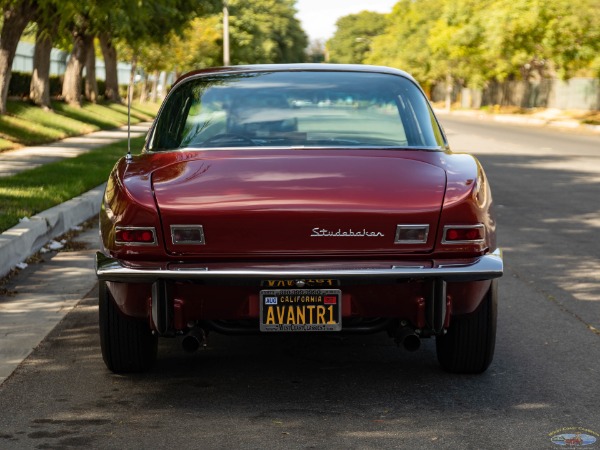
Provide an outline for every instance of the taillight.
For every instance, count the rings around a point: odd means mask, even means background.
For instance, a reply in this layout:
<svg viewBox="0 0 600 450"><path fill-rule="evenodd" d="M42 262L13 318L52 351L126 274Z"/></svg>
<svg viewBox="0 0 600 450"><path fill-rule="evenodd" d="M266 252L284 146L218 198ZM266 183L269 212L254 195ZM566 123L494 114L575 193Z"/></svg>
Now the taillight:
<svg viewBox="0 0 600 450"><path fill-rule="evenodd" d="M116 232L115 243L118 245L132 246L139 245L157 245L156 232L154 227L116 227Z"/></svg>
<svg viewBox="0 0 600 450"><path fill-rule="evenodd" d="M442 244L466 244L464 243L473 244L482 243L485 238L485 229L483 224L479 224L475 225L445 225L442 240Z"/></svg>

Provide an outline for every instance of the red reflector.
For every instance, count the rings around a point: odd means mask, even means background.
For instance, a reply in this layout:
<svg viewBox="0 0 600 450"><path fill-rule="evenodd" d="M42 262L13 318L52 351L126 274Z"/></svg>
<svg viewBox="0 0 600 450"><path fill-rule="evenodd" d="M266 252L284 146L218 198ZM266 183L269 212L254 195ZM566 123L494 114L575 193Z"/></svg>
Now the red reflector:
<svg viewBox="0 0 600 450"><path fill-rule="evenodd" d="M445 234L445 241L448 242L480 241L484 239L484 228L481 224L473 227L469 226L446 227Z"/></svg>
<svg viewBox="0 0 600 450"><path fill-rule="evenodd" d="M116 228L116 243L121 244L155 244L155 234L153 228Z"/></svg>
<svg viewBox="0 0 600 450"><path fill-rule="evenodd" d="M446 239L449 240L458 240L460 235L459 231L454 229L449 229L446 234Z"/></svg>

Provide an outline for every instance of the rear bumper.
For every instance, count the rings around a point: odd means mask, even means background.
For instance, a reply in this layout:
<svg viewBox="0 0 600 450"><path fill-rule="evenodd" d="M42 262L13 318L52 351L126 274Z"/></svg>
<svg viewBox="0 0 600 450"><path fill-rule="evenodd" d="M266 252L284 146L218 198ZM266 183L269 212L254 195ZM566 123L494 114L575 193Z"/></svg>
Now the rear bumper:
<svg viewBox="0 0 600 450"><path fill-rule="evenodd" d="M503 276L503 253L499 249L492 253L466 261L457 260L444 262L424 261L419 264L400 262L395 263L378 261L310 263L273 263L242 265L238 263L222 264L212 264L202 267L179 264L164 265L148 263L127 264L98 252L96 256L96 272L99 280L134 285L147 284L151 292L151 308L150 312L153 328L159 335L173 335L176 329L181 329L187 321L177 316L183 309L175 306L176 300L172 286L198 286L203 289L213 286L226 286L229 290L236 286L255 294L265 280L316 280L333 279L338 280L346 292L351 293L363 285L379 285L385 291L391 285L399 286L415 280L424 290L423 299L415 298L413 302L405 301L417 308L415 323L420 323L425 334L440 334L448 323L451 307L446 288L447 283L465 283L489 280ZM217 302L227 308L232 308L233 302ZM194 289L195 305L202 296ZM469 302L480 302L478 298L461 300ZM207 308L201 306L202 314L208 314ZM142 311L146 308L142 302Z"/></svg>
<svg viewBox="0 0 600 450"><path fill-rule="evenodd" d="M335 279L348 282L388 283L393 280L410 279L440 279L448 282L479 281L497 278L503 276L503 266L502 251L498 249L492 253L467 261L445 261L441 263L428 263L420 265L408 265L404 262L400 262L396 265L392 262L330 263L284 263L236 265L228 264L212 264L200 267L181 264L167 266L143 264L131 265L97 252L96 257L96 273L99 280L121 282L154 282L159 280L172 281L196 280L206 282L252 282L268 279L288 278ZM355 267L359 264L365 267Z"/></svg>

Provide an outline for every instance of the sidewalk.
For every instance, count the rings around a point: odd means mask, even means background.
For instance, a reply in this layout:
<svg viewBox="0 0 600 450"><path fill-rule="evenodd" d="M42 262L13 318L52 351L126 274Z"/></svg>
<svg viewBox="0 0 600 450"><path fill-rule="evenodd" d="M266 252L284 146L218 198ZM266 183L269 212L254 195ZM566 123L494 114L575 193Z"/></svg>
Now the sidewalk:
<svg viewBox="0 0 600 450"><path fill-rule="evenodd" d="M31 169L58 160L75 157L90 150L127 139L127 125L113 130L102 130L85 135L68 138L42 146L25 147L18 149L10 150L0 153L0 177L10 176L22 171ZM131 137L133 138L145 135L150 127L152 122L145 122L131 126Z"/></svg>
<svg viewBox="0 0 600 450"><path fill-rule="evenodd" d="M80 196L42 212L0 234L0 277L4 277L14 267L38 251L51 240L99 213L101 200L104 190L104 184ZM100 131L81 136L69 138L45 146L27 147L0 153L0 176L7 176L61 159L71 158L96 148L127 139L127 126L115 129ZM131 138L143 136L151 126L151 121L131 126Z"/></svg>
<svg viewBox="0 0 600 450"><path fill-rule="evenodd" d="M94 254L99 245L98 226L77 235L73 242L77 244L77 250L43 255L43 263L30 266L11 279L6 286L7 294L0 296L0 385L4 382L30 353L42 342L45 337L94 287L97 281L94 266Z"/></svg>
<svg viewBox="0 0 600 450"><path fill-rule="evenodd" d="M502 123L540 127L550 127L556 129L567 129L575 132L580 130L589 133L600 134L600 125L583 124L578 120L565 117L562 111L549 109L531 114L518 114L490 113L479 110L471 110L455 109L448 111L444 109L434 108L435 113L439 116L449 115L447 116L467 117L473 119L491 121Z"/></svg>

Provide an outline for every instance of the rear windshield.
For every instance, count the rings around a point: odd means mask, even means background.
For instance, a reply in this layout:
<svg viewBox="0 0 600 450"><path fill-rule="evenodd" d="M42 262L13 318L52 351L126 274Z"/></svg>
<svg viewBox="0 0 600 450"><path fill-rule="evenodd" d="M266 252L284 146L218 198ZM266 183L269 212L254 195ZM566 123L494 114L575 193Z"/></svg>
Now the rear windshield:
<svg viewBox="0 0 600 450"><path fill-rule="evenodd" d="M378 73L318 71L297 71L293 72L263 72L213 75L192 78L176 86L166 100L148 143L149 150L156 151L186 148L214 148L272 146L331 147L373 147L438 148L444 145L443 137L423 94L410 80L400 76Z"/></svg>

